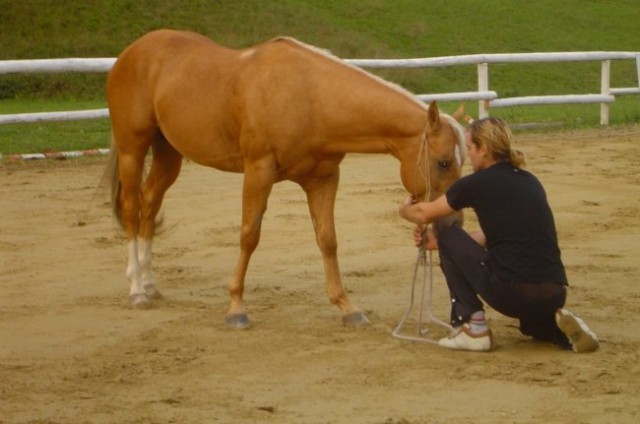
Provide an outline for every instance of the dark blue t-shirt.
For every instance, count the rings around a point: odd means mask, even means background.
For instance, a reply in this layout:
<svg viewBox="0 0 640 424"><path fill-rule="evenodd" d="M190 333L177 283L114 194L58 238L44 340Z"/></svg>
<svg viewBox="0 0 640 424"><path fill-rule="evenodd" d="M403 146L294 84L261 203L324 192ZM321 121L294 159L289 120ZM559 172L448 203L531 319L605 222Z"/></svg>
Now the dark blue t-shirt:
<svg viewBox="0 0 640 424"><path fill-rule="evenodd" d="M456 210L468 207L473 208L486 238L486 245L494 272L503 280L518 283L558 282L568 284L558 245L554 220L544 189L539 181L533 174L515 167L508 162L499 162L486 169L475 172L462 178L452 185L446 194L449 205Z"/></svg>

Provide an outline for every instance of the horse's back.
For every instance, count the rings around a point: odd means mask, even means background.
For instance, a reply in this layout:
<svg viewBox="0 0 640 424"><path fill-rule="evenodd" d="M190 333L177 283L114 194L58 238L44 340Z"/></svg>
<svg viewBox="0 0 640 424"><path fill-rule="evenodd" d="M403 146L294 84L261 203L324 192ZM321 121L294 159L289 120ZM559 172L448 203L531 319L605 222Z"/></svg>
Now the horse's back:
<svg viewBox="0 0 640 424"><path fill-rule="evenodd" d="M159 88L166 84L173 85L188 82L197 72L197 68L203 56L207 57L207 63L211 60L219 60L224 61L231 51L196 33L168 30L157 30L143 36L131 44L121 53L109 74L107 82L107 93L110 101L121 94L131 97L136 90L145 91L148 96L153 96Z"/></svg>
<svg viewBox="0 0 640 424"><path fill-rule="evenodd" d="M242 171L242 150L251 149L254 155L273 150L266 140L285 140L304 133L313 114L307 92L309 77L318 72L309 62L309 54L294 42L285 38L273 40L241 50L225 48L199 34L170 30L159 30L144 35L126 48L118 58L108 77L107 92L112 123L116 132L142 133L146 130L159 131L183 155L197 162L224 170ZM250 140L251 147L242 146L241 136Z"/></svg>
<svg viewBox="0 0 640 424"><path fill-rule="evenodd" d="M153 132L160 133L182 154L196 161L226 170L239 171L239 148L233 139L238 137L234 118L228 105L238 52L221 46L201 35L189 32L169 30L159 30L147 34L135 41L122 52L108 76L107 85L107 94L112 124L118 142L118 134ZM133 138L120 143L131 143ZM228 158L222 162L216 158Z"/></svg>

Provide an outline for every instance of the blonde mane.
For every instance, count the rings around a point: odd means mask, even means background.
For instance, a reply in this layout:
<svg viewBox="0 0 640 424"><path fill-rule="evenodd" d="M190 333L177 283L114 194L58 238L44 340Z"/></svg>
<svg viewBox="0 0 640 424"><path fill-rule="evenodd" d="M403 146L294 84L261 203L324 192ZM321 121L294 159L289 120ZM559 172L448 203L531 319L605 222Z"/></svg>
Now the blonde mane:
<svg viewBox="0 0 640 424"><path fill-rule="evenodd" d="M464 129L462 125L452 116L448 114L444 113L440 113L440 117L448 121L454 131L456 135L458 148L456 151L456 158L460 166L463 166L466 156L466 149Z"/></svg>
<svg viewBox="0 0 640 424"><path fill-rule="evenodd" d="M271 42L288 42L306 50L347 67L403 95L409 98L417 105L423 109L428 111L428 106L407 89L397 84L393 83L366 71L359 67L348 63L336 56L328 50L319 48L305 43L291 37L281 36L268 41Z"/></svg>
<svg viewBox="0 0 640 424"><path fill-rule="evenodd" d="M268 41L271 42L287 42L301 48L347 67L409 98L417 105L427 112L428 107L425 103L416 97L414 93L397 84L388 81L382 78L368 72L359 67L348 63L336 56L328 50L319 48L305 43L291 37L281 36ZM465 142L464 129L458 121L450 115L446 113L440 113L440 117L448 121L456 135L457 143L456 158L460 166L464 163L466 156L466 147Z"/></svg>

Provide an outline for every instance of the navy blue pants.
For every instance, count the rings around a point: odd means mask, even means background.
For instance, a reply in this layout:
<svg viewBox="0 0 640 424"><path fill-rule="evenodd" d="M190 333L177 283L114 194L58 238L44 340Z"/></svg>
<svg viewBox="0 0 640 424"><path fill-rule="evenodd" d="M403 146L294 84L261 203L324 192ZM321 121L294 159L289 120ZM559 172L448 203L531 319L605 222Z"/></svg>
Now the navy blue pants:
<svg viewBox="0 0 640 424"><path fill-rule="evenodd" d="M492 265L488 252L481 246L464 230L456 225L439 230L438 239L441 266L450 292L451 302L451 323L455 327L469 321L471 314L484 309L482 300L498 312L510 317L519 319L521 332L536 339L552 342L566 348L570 347L569 341L555 323L555 313L557 309L563 307L566 300L566 288L562 283L518 284L502 281L492 270Z"/></svg>

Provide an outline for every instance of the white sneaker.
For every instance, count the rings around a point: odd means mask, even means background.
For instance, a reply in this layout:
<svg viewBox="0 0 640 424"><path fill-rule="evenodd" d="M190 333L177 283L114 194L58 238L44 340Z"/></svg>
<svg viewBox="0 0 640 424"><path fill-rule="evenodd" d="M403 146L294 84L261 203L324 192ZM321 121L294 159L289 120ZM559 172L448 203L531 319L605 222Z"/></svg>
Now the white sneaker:
<svg viewBox="0 0 640 424"><path fill-rule="evenodd" d="M560 309L556 311L555 318L558 326L569 339L572 345L573 351L579 353L596 351L599 346L599 341L597 335L587 326L583 320L567 309Z"/></svg>
<svg viewBox="0 0 640 424"><path fill-rule="evenodd" d="M478 334L474 334L471 332L469 324L466 323L456 329L455 332L448 336L439 340L438 345L451 349L457 350L480 351L489 351L493 348L492 334L490 328Z"/></svg>

